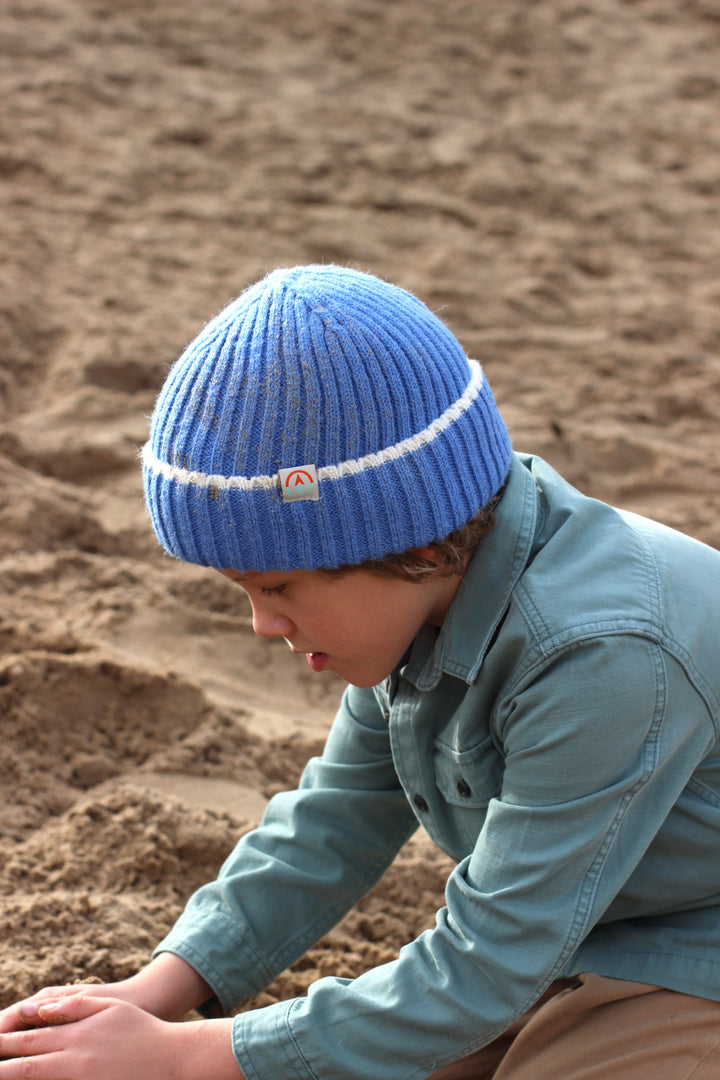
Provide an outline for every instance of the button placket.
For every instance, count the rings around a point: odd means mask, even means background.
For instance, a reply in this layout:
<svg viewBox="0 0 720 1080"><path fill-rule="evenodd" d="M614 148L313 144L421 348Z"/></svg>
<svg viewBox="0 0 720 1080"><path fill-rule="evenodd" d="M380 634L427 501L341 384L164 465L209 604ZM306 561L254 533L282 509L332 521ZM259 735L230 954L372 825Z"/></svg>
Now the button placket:
<svg viewBox="0 0 720 1080"><path fill-rule="evenodd" d="M417 710L416 699L420 697L420 692L407 681L402 680L391 702L392 716L390 727L391 742L396 769L409 801L429 835L434 839L433 818L430 801L431 796L422 793L431 780L423 771L417 743Z"/></svg>

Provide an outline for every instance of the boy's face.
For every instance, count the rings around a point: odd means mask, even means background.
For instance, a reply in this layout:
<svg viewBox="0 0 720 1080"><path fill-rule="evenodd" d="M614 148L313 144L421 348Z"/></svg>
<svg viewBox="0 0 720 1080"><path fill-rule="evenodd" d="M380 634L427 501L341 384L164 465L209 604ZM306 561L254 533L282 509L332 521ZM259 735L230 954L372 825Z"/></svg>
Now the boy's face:
<svg viewBox="0 0 720 1080"><path fill-rule="evenodd" d="M461 579L436 574L418 584L382 576L361 569L337 576L307 571L241 573L230 569L221 572L230 580L244 588L252 607L254 632L263 638L283 637L294 653L304 653L311 668L316 671L330 670L356 686L371 687L381 682L395 667L424 623L441 625Z"/></svg>

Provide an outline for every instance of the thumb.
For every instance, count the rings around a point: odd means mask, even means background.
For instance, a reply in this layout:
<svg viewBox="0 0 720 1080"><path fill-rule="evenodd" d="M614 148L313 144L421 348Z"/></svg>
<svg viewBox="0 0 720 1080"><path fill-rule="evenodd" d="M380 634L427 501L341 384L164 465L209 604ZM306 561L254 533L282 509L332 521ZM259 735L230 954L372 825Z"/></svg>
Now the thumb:
<svg viewBox="0 0 720 1080"><path fill-rule="evenodd" d="M63 997L59 1000L42 1003L38 1005L38 1016L46 1025L57 1025L69 1023L89 1017L110 1007L117 1002L112 999L88 995L82 992Z"/></svg>

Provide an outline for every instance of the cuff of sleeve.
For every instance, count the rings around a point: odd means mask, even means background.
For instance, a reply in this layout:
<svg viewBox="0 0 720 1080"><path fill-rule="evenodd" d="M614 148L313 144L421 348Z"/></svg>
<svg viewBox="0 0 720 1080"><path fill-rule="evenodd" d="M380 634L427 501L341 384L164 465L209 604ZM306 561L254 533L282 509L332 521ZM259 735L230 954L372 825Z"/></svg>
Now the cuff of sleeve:
<svg viewBox="0 0 720 1080"><path fill-rule="evenodd" d="M290 1016L299 1000L293 999L239 1015L234 1018L232 1033L234 1053L245 1080L317 1080L316 1074L312 1071L293 1038L290 1027Z"/></svg>
<svg viewBox="0 0 720 1080"><path fill-rule="evenodd" d="M153 955L163 952L175 953L193 967L209 985L215 996L199 1010L205 1016L227 1015L246 998L262 990L272 980L273 975L252 943L233 922L216 911L197 919L187 913L182 916L164 939L157 945Z"/></svg>

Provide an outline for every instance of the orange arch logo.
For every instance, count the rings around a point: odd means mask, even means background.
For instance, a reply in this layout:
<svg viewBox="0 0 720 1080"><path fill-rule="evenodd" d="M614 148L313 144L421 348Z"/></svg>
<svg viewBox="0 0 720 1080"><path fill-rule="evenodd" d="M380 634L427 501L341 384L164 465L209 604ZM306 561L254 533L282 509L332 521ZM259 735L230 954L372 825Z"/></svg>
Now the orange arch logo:
<svg viewBox="0 0 720 1080"><path fill-rule="evenodd" d="M283 500L289 502L294 502L304 500L319 500L319 491L316 467L311 464L278 470Z"/></svg>

